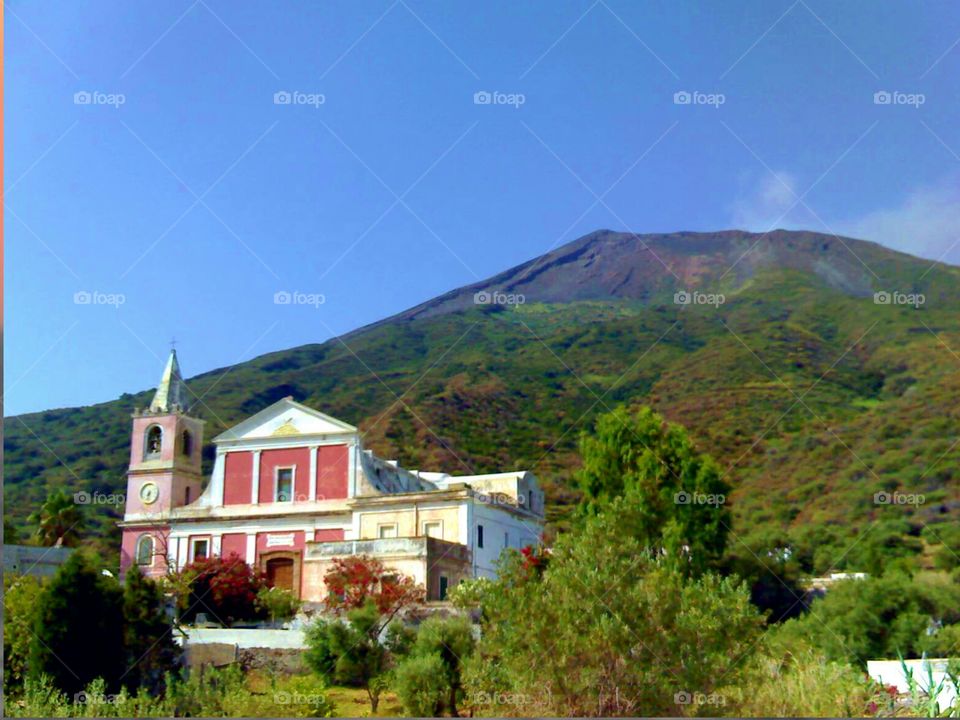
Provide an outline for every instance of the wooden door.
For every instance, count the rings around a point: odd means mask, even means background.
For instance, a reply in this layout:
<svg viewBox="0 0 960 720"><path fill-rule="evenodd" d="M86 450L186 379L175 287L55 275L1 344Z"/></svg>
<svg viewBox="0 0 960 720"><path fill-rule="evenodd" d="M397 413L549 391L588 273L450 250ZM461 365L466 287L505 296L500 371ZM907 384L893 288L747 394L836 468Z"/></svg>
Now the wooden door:
<svg viewBox="0 0 960 720"><path fill-rule="evenodd" d="M290 558L275 558L267 561L266 568L267 584L271 587L279 587L293 592L294 560Z"/></svg>

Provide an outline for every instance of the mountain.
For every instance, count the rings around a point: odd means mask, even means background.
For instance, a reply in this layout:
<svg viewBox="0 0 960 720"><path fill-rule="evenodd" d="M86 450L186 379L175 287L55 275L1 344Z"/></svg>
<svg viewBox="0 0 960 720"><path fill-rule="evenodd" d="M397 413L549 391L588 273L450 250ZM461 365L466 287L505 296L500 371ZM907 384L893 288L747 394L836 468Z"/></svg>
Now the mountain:
<svg viewBox="0 0 960 720"><path fill-rule="evenodd" d="M940 530L960 516L960 408L960 269L915 258L868 242L810 232L778 230L764 235L735 231L646 235L598 231L482 282L457 289L392 317L327 342L278 351L188 380L209 437L287 394L362 428L369 448L408 467L466 473L526 468L536 471L548 492L551 522L562 527L576 498L572 475L577 465L576 442L598 414L622 403L645 403L688 428L701 449L715 456L732 486L735 543L759 549L789 545L810 572L868 565L878 545L925 560L938 550ZM4 471L7 513L19 526L53 486L104 493L123 492L131 410L149 403L150 389L98 405L36 413L6 419ZM115 509L90 506L91 527L105 553L116 548Z"/></svg>

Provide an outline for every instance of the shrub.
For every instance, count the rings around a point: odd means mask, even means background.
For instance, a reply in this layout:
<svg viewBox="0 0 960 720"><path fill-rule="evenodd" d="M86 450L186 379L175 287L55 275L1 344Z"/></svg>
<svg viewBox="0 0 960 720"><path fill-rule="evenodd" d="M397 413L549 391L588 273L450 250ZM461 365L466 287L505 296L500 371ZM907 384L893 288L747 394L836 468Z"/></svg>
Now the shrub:
<svg viewBox="0 0 960 720"><path fill-rule="evenodd" d="M318 621L308 629L306 636L308 649L304 656L305 664L326 680L339 684L348 684L364 688L371 703L371 710L376 713L381 692L384 688L388 657L386 648L379 641L382 617L373 601L369 601L364 607L350 610L344 618Z"/></svg>
<svg viewBox="0 0 960 720"><path fill-rule="evenodd" d="M38 681L42 675L48 675L55 686L69 695L77 693L96 678L103 678L110 689L114 690L124 669L122 594L118 583L112 578L101 575L81 552L74 552L46 586L38 601L33 630L29 664L29 674Z"/></svg>
<svg viewBox="0 0 960 720"><path fill-rule="evenodd" d="M211 558L195 561L184 568L182 574L190 591L181 600L181 621L192 622L199 612L206 612L226 626L230 626L239 621L254 620L264 617L264 612L257 604L257 595L264 586L262 575L235 555L228 558Z"/></svg>
<svg viewBox="0 0 960 720"><path fill-rule="evenodd" d="M882 709L891 711L892 697L856 668L844 663L829 661L820 653L804 645L794 653L789 652L775 656L765 654L759 657L740 686L722 690L720 694L727 699L723 714L745 717L858 717L876 714Z"/></svg>
<svg viewBox="0 0 960 720"><path fill-rule="evenodd" d="M763 620L750 602L748 590L734 581L707 574L694 580L645 552L637 538L623 535L615 501L607 511L587 520L582 530L559 537L544 575L532 575L523 569L518 552L507 556L500 569L500 578L482 599L483 629L477 659L468 663L466 682L475 697L510 697L512 714L562 715L675 715L679 710L677 697L682 693L713 694L721 683L736 683L758 637ZM494 677L484 670L492 666L501 669Z"/></svg>
<svg viewBox="0 0 960 720"><path fill-rule="evenodd" d="M458 701L462 693L462 673L465 663L473 653L475 642L470 621L464 617L431 617L421 624L411 651L411 657L437 657L441 662L439 678L445 693L444 706L453 717L458 715Z"/></svg>
<svg viewBox="0 0 960 720"><path fill-rule="evenodd" d="M261 587L257 594L256 604L260 611L267 615L273 622L290 620L296 615L302 604L290 591L277 587Z"/></svg>
<svg viewBox="0 0 960 720"><path fill-rule="evenodd" d="M448 684L445 678L445 664L437 653L425 655L408 657L394 669L394 688L406 713L413 717L437 717L441 715L444 702L448 692Z"/></svg>
<svg viewBox="0 0 960 720"><path fill-rule="evenodd" d="M179 663L180 650L173 640L173 629L164 607L164 599L159 586L153 581L143 576L137 567L133 567L127 573L123 598L123 636L126 670L122 680L127 688L134 690L142 686L153 692L161 690L165 673L175 668Z"/></svg>
<svg viewBox="0 0 960 720"><path fill-rule="evenodd" d="M829 659L864 665L868 659L893 658L899 653L907 657L917 657L925 650L942 644L949 645L954 631L949 631L949 622L957 622L960 605L960 587L935 574L911 576L897 572L882 576L836 583L824 596L814 601L807 615L787 622L774 633L788 647L796 647L807 638L813 638L817 648ZM937 633L928 632L936 625L935 621L945 621L948 625Z"/></svg>
<svg viewBox="0 0 960 720"><path fill-rule="evenodd" d="M372 603L380 614L388 620L409 606L421 603L424 597L424 588L415 585L413 579L387 570L380 560L366 556L336 558L323 579L328 592L325 604L327 609L340 615Z"/></svg>
<svg viewBox="0 0 960 720"><path fill-rule="evenodd" d="M34 620L42 590L42 586L36 577L11 574L5 574L3 579L4 589L3 607L4 613L3 649L4 665L4 693L8 698L15 694L27 675L31 639Z"/></svg>

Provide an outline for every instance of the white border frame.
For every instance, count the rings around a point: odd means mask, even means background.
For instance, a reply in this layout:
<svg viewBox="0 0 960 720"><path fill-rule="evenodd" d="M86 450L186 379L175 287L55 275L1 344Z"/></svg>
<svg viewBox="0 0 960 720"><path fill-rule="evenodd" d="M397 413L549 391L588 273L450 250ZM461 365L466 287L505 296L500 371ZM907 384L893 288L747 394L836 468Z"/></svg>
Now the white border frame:
<svg viewBox="0 0 960 720"><path fill-rule="evenodd" d="M156 540L151 532L144 532L137 537L134 549L134 565L137 567L146 567L151 568L155 565L156 551ZM139 561L141 543L148 538L151 542L150 562L147 564L141 564Z"/></svg>
<svg viewBox="0 0 960 720"><path fill-rule="evenodd" d="M422 537L434 537L437 539L444 539L444 523L443 519L426 519L421 521L420 533ZM428 535L425 527L429 524L434 524L439 525L439 535L435 536Z"/></svg>
<svg viewBox="0 0 960 720"><path fill-rule="evenodd" d="M204 559L209 559L213 557L212 550L213 548L212 535L204 535L190 538L189 544L188 563L191 563L197 560L196 553L196 545L200 542L207 542L207 553Z"/></svg>
<svg viewBox="0 0 960 720"><path fill-rule="evenodd" d="M278 465L274 467L274 477L272 501L274 503L292 504L296 502L297 495L296 488L297 464L291 465ZM281 470L291 470L290 500L284 501L278 500L278 492L279 474Z"/></svg>
<svg viewBox="0 0 960 720"><path fill-rule="evenodd" d="M377 530L377 535L376 539L393 539L399 537L399 523L395 521L391 522L379 523L378 522L376 526ZM387 527L393 527L395 534L392 536L385 537L381 535L381 529Z"/></svg>

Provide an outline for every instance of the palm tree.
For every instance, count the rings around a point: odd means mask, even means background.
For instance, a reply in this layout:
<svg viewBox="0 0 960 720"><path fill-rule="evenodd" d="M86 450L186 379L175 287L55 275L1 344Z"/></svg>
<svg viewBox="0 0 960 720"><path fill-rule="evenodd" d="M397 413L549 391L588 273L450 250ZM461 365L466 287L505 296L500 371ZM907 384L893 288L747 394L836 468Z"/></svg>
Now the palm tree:
<svg viewBox="0 0 960 720"><path fill-rule="evenodd" d="M49 494L40 510L30 515L29 521L37 524L36 537L42 546L50 546L58 544L69 547L74 547L79 543L84 524L84 518L78 506L72 497L68 496L62 489L57 489Z"/></svg>

